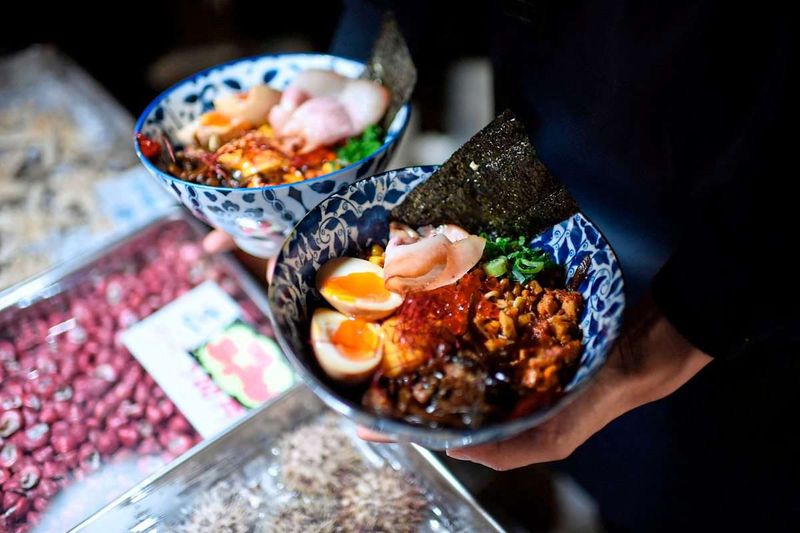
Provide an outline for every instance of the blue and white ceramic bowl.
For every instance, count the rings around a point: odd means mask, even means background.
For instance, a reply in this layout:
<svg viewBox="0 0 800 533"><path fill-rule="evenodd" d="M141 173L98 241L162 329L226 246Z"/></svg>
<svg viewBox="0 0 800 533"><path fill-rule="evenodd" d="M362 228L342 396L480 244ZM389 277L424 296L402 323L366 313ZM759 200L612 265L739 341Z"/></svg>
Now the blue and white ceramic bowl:
<svg viewBox="0 0 800 533"><path fill-rule="evenodd" d="M297 183L259 188L237 188L215 187L188 182L172 176L153 165L140 151L138 143L134 142L137 155L146 168L156 178L199 219L232 235L242 249L260 257L273 257L289 230L313 207L332 192L361 178L384 170L402 138L410 116L410 104L399 110L389 128L383 145L369 157L329 174ZM176 131L200 114L213 108L213 99L222 94L242 91L261 82L282 90L298 72L312 68L331 70L349 77L359 77L365 65L356 61L324 54L281 54L241 59L204 70L178 83L161 94L148 106L138 120L134 131L157 139L162 131L177 145Z"/></svg>
<svg viewBox="0 0 800 533"><path fill-rule="evenodd" d="M290 234L279 253L269 294L270 310L280 343L301 377L312 390L333 409L376 431L436 449L460 447L505 439L543 422L574 399L601 367L618 335L625 305L622 274L614 253L599 230L580 213L555 225L531 240L530 245L550 252L559 264L565 265L570 279L585 256L592 258L587 278L578 287L587 303L581 320L584 348L579 369L567 388L566 393L556 404L519 419L475 429L431 429L377 416L363 409L360 403L360 391L351 395L328 379L317 364L309 342L309 320L314 308L326 304L315 288L315 274L322 264L335 257L360 255L373 244L387 245L390 210L403 201L408 192L428 178L436 167L413 167L383 173L358 182L332 195L309 212Z"/></svg>

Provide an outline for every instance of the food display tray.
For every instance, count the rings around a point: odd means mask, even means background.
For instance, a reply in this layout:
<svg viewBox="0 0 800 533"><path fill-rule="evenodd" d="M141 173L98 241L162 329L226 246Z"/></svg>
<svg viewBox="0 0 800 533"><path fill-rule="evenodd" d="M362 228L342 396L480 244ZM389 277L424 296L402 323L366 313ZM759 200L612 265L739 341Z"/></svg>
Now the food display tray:
<svg viewBox="0 0 800 533"><path fill-rule="evenodd" d="M279 436L328 411L307 387L299 385L282 396L268 402L215 439L206 441L165 469L153 475L121 496L72 531L90 532L129 531L139 533L149 533L172 530L182 510L216 484L238 474L253 460L269 454ZM344 421L364 462L377 466L387 466L410 475L428 497L430 517L422 523L421 531L503 531L502 527L480 506L460 483L429 451L412 444L376 444L359 441L349 423Z"/></svg>
<svg viewBox="0 0 800 533"><path fill-rule="evenodd" d="M0 57L0 290L21 283L64 261L104 247L115 239L128 234L167 211L175 203L137 162L131 146L133 118L114 98L73 61L50 46L36 45L8 57Z"/></svg>
<svg viewBox="0 0 800 533"><path fill-rule="evenodd" d="M272 338L272 327L264 311L267 305L263 288L228 254L206 255L200 244L208 229L180 208L176 208L134 234L112 243L109 247L66 262L14 288L0 292L0 474L0 531L64 531L91 516L114 498L181 455L204 438L212 438L247 414L247 403L240 403L216 381L205 363L201 365L189 349L182 355L197 373L183 391L196 382L206 396L220 400L216 425L201 427L210 417L204 405L193 409L169 388L182 377L180 372L166 373L148 365L123 337L148 323L175 330L171 317L159 314L174 309L188 297L204 295L195 291L210 288L215 301L227 301L227 310L235 316L230 324L241 338L243 328L273 351L267 350L266 382L274 375L282 376L282 384L264 393L255 405L288 389L295 379ZM145 354L158 348L151 337L142 344ZM219 329L221 338L230 345L227 329Z"/></svg>

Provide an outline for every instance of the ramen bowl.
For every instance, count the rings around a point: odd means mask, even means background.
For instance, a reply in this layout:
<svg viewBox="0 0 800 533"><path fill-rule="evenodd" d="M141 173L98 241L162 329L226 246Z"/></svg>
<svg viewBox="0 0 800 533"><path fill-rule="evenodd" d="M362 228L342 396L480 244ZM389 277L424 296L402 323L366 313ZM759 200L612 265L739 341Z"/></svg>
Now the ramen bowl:
<svg viewBox="0 0 800 533"><path fill-rule="evenodd" d="M410 117L410 104L399 109L387 130L383 144L367 157L329 174L293 183L255 188L235 188L204 185L183 180L164 171L143 155L138 142L133 142L137 155L149 172L165 186L167 190L199 219L230 234L243 250L260 257L273 257L291 228L312 208L331 193L364 177L384 170L398 146ZM246 90L255 85L265 83L279 90L284 89L297 73L310 69L330 70L351 78L358 77L365 67L364 63L331 55L303 53L297 54L265 55L241 59L206 69L183 80L160 94L145 110L137 121L134 132L155 139L166 136L174 146L179 147L177 131L201 114L213 109L213 99L222 95Z"/></svg>
<svg viewBox="0 0 800 533"><path fill-rule="evenodd" d="M472 429L432 428L376 415L361 406L362 389L344 386L329 378L317 363L310 342L310 318L315 308L326 305L315 285L315 276L322 264L335 257L364 255L373 244L387 245L391 209L400 203L412 189L426 180L437 167L413 167L385 172L357 182L333 194L310 211L291 232L279 253L269 293L270 310L280 344L303 381L328 405L361 425L399 440L411 441L432 449L443 449L473 445L506 439L535 426L551 417L581 393L603 365L618 335L625 306L623 278L616 256L599 230L580 212L554 225L530 240L529 245L549 252L557 263L563 265L569 281L586 257L591 258L587 274L577 289L582 295L585 303L580 319L583 349L578 368L561 397L550 405L525 416Z"/></svg>

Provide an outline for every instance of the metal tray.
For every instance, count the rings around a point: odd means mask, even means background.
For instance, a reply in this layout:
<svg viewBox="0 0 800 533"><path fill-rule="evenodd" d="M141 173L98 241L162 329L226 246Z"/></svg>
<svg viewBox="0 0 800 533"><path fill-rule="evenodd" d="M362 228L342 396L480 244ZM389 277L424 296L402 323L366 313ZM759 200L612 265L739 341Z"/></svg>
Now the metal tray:
<svg viewBox="0 0 800 533"><path fill-rule="evenodd" d="M140 231L111 243L108 247L64 263L33 278L27 282L0 292L0 340L8 338L16 328L23 326L49 310L63 310L65 321L71 317L65 303L65 297L73 291L80 291L98 276L102 277L126 267L123 260L147 243L152 242L153 236L175 225L186 228L186 242L198 243L209 230L181 208L173 207L169 213L144 227ZM129 461L108 459L96 471L72 482L55 496L45 511L39 513L42 522L37 530L64 531L91 516L114 498L164 466L167 459L159 455L133 455ZM207 264L217 272L224 273L225 279L232 280L239 289L243 300L249 304L250 314L257 317L249 320L264 335L271 336L271 327L265 311L268 306L262 284L253 279L234 258L226 253L210 257ZM38 341L34 345L18 349L18 353L31 354L43 344ZM5 381L0 377L0 393L4 392ZM49 528L57 521L60 527ZM160 307L171 302L165 300ZM0 497L5 491L0 487ZM148 461L137 462L141 458Z"/></svg>
<svg viewBox="0 0 800 533"><path fill-rule="evenodd" d="M156 219L144 224L108 243L104 247L90 251L61 263L23 282L4 289L0 289L0 312L12 308L24 309L39 301L50 298L72 287L91 274L92 269L98 267L98 263L110 254L124 253L123 248L164 224L176 221L189 225L198 241L208 232L209 228L201 223L182 207L172 206ZM229 254L219 254L216 259L237 281L263 314L267 316L269 304L267 300L264 286L259 285L235 258Z"/></svg>
<svg viewBox="0 0 800 533"><path fill-rule="evenodd" d="M151 476L71 531L98 532L129 531L139 533L166 531L179 516L180 510L215 484L238 472L257 457L270 453L271 445L281 434L326 411L322 403L305 386L297 386L285 395L265 404L215 439L206 441L162 471ZM430 452L413 444L374 444L357 441L353 433L357 449L364 454L365 463L384 464L412 475L429 497L431 520L423 524L423 531L503 531L502 527L484 511L466 490Z"/></svg>
<svg viewBox="0 0 800 533"><path fill-rule="evenodd" d="M63 261L103 247L109 242L164 213L174 202L137 162L131 147L132 116L104 89L74 62L50 46L35 45L28 49L0 59L0 289L18 284Z"/></svg>

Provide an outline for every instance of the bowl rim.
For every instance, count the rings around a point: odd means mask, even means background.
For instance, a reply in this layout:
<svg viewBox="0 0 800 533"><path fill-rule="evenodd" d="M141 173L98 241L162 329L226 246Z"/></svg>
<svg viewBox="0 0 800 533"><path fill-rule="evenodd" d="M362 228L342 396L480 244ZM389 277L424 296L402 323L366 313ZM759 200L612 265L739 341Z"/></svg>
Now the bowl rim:
<svg viewBox="0 0 800 533"><path fill-rule="evenodd" d="M133 131L133 140L134 150L139 160L151 173L169 181L185 184L197 189L220 192L220 191L231 192L236 191L253 192L286 188L303 184L309 184L331 178L341 173L347 172L369 160L376 158L393 144L402 138L411 118L412 106L410 101L404 104L400 109L406 111L405 117L396 133L387 133L384 143L374 152L369 155L338 170L313 178L297 182L259 187L230 187L212 186L190 182L172 175L162 170L152 163L141 151L137 137L141 133L147 119L156 107L173 92L180 87L190 82L213 71L235 66L241 63L252 62L267 58L285 58L311 56L316 57L325 57L350 62L366 68L366 64L361 61L351 58L332 54L308 52L291 52L287 53L268 53L242 57L208 67L192 74L175 83L157 95L145 108L136 121Z"/></svg>
<svg viewBox="0 0 800 533"><path fill-rule="evenodd" d="M291 347L281 328L277 326L273 305L275 290L271 283L268 289L268 305L267 310L277 341L299 378L304 383L330 408L364 426L375 429L399 440L413 442L434 449L445 449L499 441L512 437L541 424L564 409L588 389L601 369L606 365L610 353L620 334L619 329L610 349L605 352L600 363L586 373L582 382L544 409L535 411L523 417L494 423L476 428L453 428L445 427L431 428L373 414L356 405L352 405L330 386L308 369ZM310 210L292 229L284 241L276 258L276 264L281 261L291 239L296 237L301 223L323 204L335 196L342 196L367 182L393 172L425 171L429 176L441 165L420 165L393 169L369 176L351 184L345 189L333 192ZM624 276L616 253L602 231L583 213L579 211L559 223L579 215L598 232L611 252L620 270L623 305L619 312L621 327L626 305Z"/></svg>

